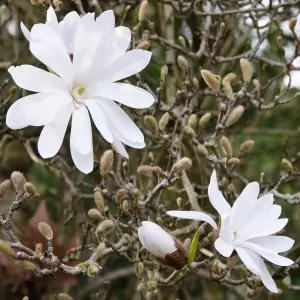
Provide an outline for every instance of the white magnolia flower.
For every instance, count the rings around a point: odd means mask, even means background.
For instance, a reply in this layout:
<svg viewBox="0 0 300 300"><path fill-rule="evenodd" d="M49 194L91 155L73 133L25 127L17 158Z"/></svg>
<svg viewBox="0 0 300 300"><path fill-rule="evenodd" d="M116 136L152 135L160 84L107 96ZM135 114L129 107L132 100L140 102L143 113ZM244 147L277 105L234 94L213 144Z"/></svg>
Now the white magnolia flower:
<svg viewBox="0 0 300 300"><path fill-rule="evenodd" d="M272 292L277 293L278 291L276 285L265 264L262 257L276 265L287 266L293 264L293 261L278 254L289 250L293 246L294 242L290 237L273 235L283 229L287 223L289 219L279 219L281 212L281 206L273 204L273 194L266 194L258 198L259 192L259 185L256 181L248 184L237 199L232 207L227 202L218 188L216 173L217 172L213 171L208 189L209 200L213 206L218 212L221 218L221 226L219 236L214 245L218 252L226 257L230 257L235 250L246 267L253 273L259 276L266 287ZM168 214L175 217L205 221L209 223L214 229L218 228L214 220L209 216L203 213L194 211L169 211Z"/></svg>
<svg viewBox="0 0 300 300"><path fill-rule="evenodd" d="M186 263L186 259L184 255L182 250L178 247L173 239L170 234L169 234L159 226L153 222L147 221L143 221L142 226L138 228L138 234L141 244L142 242L143 247L147 249L152 254L157 257L165 263L174 267L178 269L182 268Z"/></svg>
<svg viewBox="0 0 300 300"><path fill-rule="evenodd" d="M71 154L75 164L82 172L87 173L91 172L93 168L93 147L90 114L96 127L102 135L105 140L112 144L121 155L129 157L122 143L135 148L141 148L145 146L143 134L139 129L115 101L133 108L146 108L152 105L154 101L153 95L142 89L128 84L115 82L140 72L147 66L151 57L151 52L137 49L126 52L131 40L131 33L128 28L121 26L115 28L115 19L112 11L107 11L101 14L95 21L92 13L80 19L76 13L69 13L62 22L58 23L52 7L48 11L47 24L35 24L30 32L26 33L30 43L30 49L34 56L47 66L51 73L29 65L8 68L16 84L22 88L37 93L20 99L9 108L6 119L7 126L13 129L20 129L29 126L44 126L38 142L38 151L43 158L53 157L60 149L69 121L72 115L70 143ZM72 23L77 25L75 32Z"/></svg>

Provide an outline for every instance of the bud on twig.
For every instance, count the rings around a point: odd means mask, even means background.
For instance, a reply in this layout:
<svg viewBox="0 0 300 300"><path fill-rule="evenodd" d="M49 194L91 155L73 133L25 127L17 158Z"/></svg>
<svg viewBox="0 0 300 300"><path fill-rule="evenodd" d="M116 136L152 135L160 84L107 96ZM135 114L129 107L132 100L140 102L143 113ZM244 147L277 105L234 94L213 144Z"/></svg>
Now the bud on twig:
<svg viewBox="0 0 300 300"><path fill-rule="evenodd" d="M11 175L11 181L14 187L17 194L21 194L24 193L24 186L26 182L26 180L22 173L18 172L19 171L14 171Z"/></svg>
<svg viewBox="0 0 300 300"><path fill-rule="evenodd" d="M238 165L240 163L240 159L236 157L233 157L231 158L226 162L230 165Z"/></svg>
<svg viewBox="0 0 300 300"><path fill-rule="evenodd" d="M208 155L208 151L206 147L204 145L200 144L197 146L197 152L200 153L198 154L202 156L206 156Z"/></svg>
<svg viewBox="0 0 300 300"><path fill-rule="evenodd" d="M94 200L97 207L102 214L104 211L105 204L103 196L101 191L100 190L96 190L94 194Z"/></svg>
<svg viewBox="0 0 300 300"><path fill-rule="evenodd" d="M60 293L58 296L58 300L73 300L73 298L67 294L65 293Z"/></svg>
<svg viewBox="0 0 300 300"><path fill-rule="evenodd" d="M243 114L244 112L244 107L241 105L237 105L239 106L234 107L231 111L229 115L227 121L226 119L225 125L226 127L230 127L231 126L238 121Z"/></svg>
<svg viewBox="0 0 300 300"><path fill-rule="evenodd" d="M161 168L147 165L142 165L144 166L139 166L137 170L138 173L142 175L144 175L150 177L153 175L153 172L156 172L160 170L160 169Z"/></svg>
<svg viewBox="0 0 300 300"><path fill-rule="evenodd" d="M178 39L181 45L185 48L186 48L186 42L184 37L183 36L179 36Z"/></svg>
<svg viewBox="0 0 300 300"><path fill-rule="evenodd" d="M99 243L99 244L96 249L96 256L97 260L103 257L103 252L106 248L106 246L104 242L103 242Z"/></svg>
<svg viewBox="0 0 300 300"><path fill-rule="evenodd" d="M88 216L93 219L96 220L101 220L102 218L102 216L99 210L95 208L93 208L88 211Z"/></svg>
<svg viewBox="0 0 300 300"><path fill-rule="evenodd" d="M161 118L159 122L159 129L162 131L164 131L169 121L169 114L167 111Z"/></svg>
<svg viewBox="0 0 300 300"><path fill-rule="evenodd" d="M92 264L88 267L87 272L88 277L94 278L92 277L94 277L98 274L100 270L99 268L96 264Z"/></svg>
<svg viewBox="0 0 300 300"><path fill-rule="evenodd" d="M144 117L144 123L147 128L153 133L156 134L158 131L158 126L156 120L153 116L148 115Z"/></svg>
<svg viewBox="0 0 300 300"><path fill-rule="evenodd" d="M211 113L206 113L200 118L199 125L200 127L204 127L205 124L209 121L211 117Z"/></svg>
<svg viewBox="0 0 300 300"><path fill-rule="evenodd" d="M283 158L281 162L281 163L283 167L286 171L291 172L293 171L293 167L292 163L288 160L289 159Z"/></svg>
<svg viewBox="0 0 300 300"><path fill-rule="evenodd" d="M174 164L171 171L174 172L183 171L188 169L192 166L192 162L190 158L186 157L182 158L177 162Z"/></svg>
<svg viewBox="0 0 300 300"><path fill-rule="evenodd" d="M100 160L100 173L104 178L111 169L113 163L114 157L113 151L111 150L106 150L102 156Z"/></svg>
<svg viewBox="0 0 300 300"><path fill-rule="evenodd" d="M38 229L43 236L48 240L54 239L53 238L53 232L51 228L48 224L44 222L40 222L38 225Z"/></svg>
<svg viewBox="0 0 300 300"><path fill-rule="evenodd" d="M192 80L193 85L197 90L199 87L199 81L195 76Z"/></svg>
<svg viewBox="0 0 300 300"><path fill-rule="evenodd" d="M230 73L228 74L224 77L222 81L223 85L228 83L232 83L235 79L236 81L237 76L233 73Z"/></svg>
<svg viewBox="0 0 300 300"><path fill-rule="evenodd" d="M15 252L11 246L3 241L3 240L0 239L0 252L1 252L9 256L14 256L15 254Z"/></svg>
<svg viewBox="0 0 300 300"><path fill-rule="evenodd" d="M111 220L103 220L98 226L96 230L96 234L97 236L101 236L106 235L110 233L114 230L115 226L114 222Z"/></svg>
<svg viewBox="0 0 300 300"><path fill-rule="evenodd" d="M252 149L254 145L254 141L252 140L247 140L241 144L240 149L241 154L244 154L248 152Z"/></svg>
<svg viewBox="0 0 300 300"><path fill-rule="evenodd" d="M182 198L180 197L179 196L176 200L177 205L180 209L182 206Z"/></svg>
<svg viewBox="0 0 300 300"><path fill-rule="evenodd" d="M244 81L248 83L249 82L251 81L252 76L253 72L251 64L247 59L241 58L240 61L240 66L241 68Z"/></svg>
<svg viewBox="0 0 300 300"><path fill-rule="evenodd" d="M30 182L26 182L24 185L24 189L28 197L33 197L37 194L35 186Z"/></svg>
<svg viewBox="0 0 300 300"><path fill-rule="evenodd" d="M143 21L145 17L147 12L148 2L147 0L143 0L141 3L138 15L138 21L141 22Z"/></svg>
<svg viewBox="0 0 300 300"><path fill-rule="evenodd" d="M193 114L189 117L188 122L188 126L189 126L195 130L197 125L197 118L196 114Z"/></svg>
<svg viewBox="0 0 300 300"><path fill-rule="evenodd" d="M298 18L294 17L290 19L289 23L289 27L292 32L294 32L294 30L297 24L297 19Z"/></svg>
<svg viewBox="0 0 300 300"><path fill-rule="evenodd" d="M195 137L196 134L195 133L194 129L191 127L187 125L187 126L184 127L184 133L189 136L191 137Z"/></svg>
<svg viewBox="0 0 300 300"><path fill-rule="evenodd" d="M41 257L43 253L43 247L42 243L37 243L39 244L36 244L35 248L35 252L37 257Z"/></svg>
<svg viewBox="0 0 300 300"><path fill-rule="evenodd" d="M227 158L231 158L232 156L232 147L230 141L224 136L223 136L220 141L221 146L223 151Z"/></svg>
<svg viewBox="0 0 300 300"><path fill-rule="evenodd" d="M165 82L166 77L168 74L168 67L167 65L163 65L161 69L161 80Z"/></svg>
<svg viewBox="0 0 300 300"><path fill-rule="evenodd" d="M127 195L127 191L124 189L120 189L116 192L115 199L117 204L121 204L126 195Z"/></svg>
<svg viewBox="0 0 300 300"><path fill-rule="evenodd" d="M137 273L139 276L143 274L142 273L144 272L144 264L141 262L140 261L137 265Z"/></svg>
<svg viewBox="0 0 300 300"><path fill-rule="evenodd" d="M203 78L206 83L214 92L218 93L220 89L220 80L216 77L217 76L208 70L201 70L201 74Z"/></svg>
<svg viewBox="0 0 300 300"><path fill-rule="evenodd" d="M3 181L0 185L0 200L2 200L3 199L5 195L7 190L11 184L11 181L10 180L7 180Z"/></svg>
<svg viewBox="0 0 300 300"><path fill-rule="evenodd" d="M136 48L137 49L148 50L150 46L150 42L148 41L143 41L137 45Z"/></svg>
<svg viewBox="0 0 300 300"><path fill-rule="evenodd" d="M124 212L128 212L129 210L129 204L128 200L125 199L122 203L122 208Z"/></svg>
<svg viewBox="0 0 300 300"><path fill-rule="evenodd" d="M63 2L60 0L53 0L53 5L54 5L56 9L61 10L63 7Z"/></svg>
<svg viewBox="0 0 300 300"><path fill-rule="evenodd" d="M189 66L188 62L184 56L180 55L177 58L177 60L178 64L181 69L186 70L190 67Z"/></svg>

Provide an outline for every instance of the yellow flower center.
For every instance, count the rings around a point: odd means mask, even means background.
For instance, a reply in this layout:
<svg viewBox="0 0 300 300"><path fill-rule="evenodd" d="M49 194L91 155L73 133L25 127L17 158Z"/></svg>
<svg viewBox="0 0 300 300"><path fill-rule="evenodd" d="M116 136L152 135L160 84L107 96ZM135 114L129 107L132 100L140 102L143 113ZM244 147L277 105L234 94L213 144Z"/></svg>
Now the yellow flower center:
<svg viewBox="0 0 300 300"><path fill-rule="evenodd" d="M85 88L83 87L75 87L72 92L72 96L75 101L78 100L83 99L85 96Z"/></svg>

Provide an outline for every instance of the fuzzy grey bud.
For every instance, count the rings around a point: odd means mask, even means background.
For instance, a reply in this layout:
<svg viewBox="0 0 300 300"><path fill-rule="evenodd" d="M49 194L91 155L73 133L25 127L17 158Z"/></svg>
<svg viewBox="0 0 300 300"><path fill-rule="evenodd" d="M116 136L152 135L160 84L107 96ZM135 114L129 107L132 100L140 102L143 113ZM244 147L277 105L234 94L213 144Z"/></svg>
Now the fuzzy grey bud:
<svg viewBox="0 0 300 300"><path fill-rule="evenodd" d="M188 122L188 126L189 126L195 130L196 130L197 124L197 118L196 114L193 114L189 117Z"/></svg>
<svg viewBox="0 0 300 300"><path fill-rule="evenodd" d="M96 230L96 234L97 236L101 236L106 235L110 233L115 229L115 225L113 221L111 220L103 220L98 226Z"/></svg>
<svg viewBox="0 0 300 300"><path fill-rule="evenodd" d="M105 204L104 199L104 198L101 191L100 190L96 190L94 194L94 200L97 207L102 214L104 211Z"/></svg>
<svg viewBox="0 0 300 300"><path fill-rule="evenodd" d="M174 164L172 168L172 172L174 172L183 171L188 169L192 166L192 162L190 158L186 157L182 158Z"/></svg>
<svg viewBox="0 0 300 300"><path fill-rule="evenodd" d="M187 125L187 126L184 127L184 133L187 135L191 137L195 137L196 134L193 128Z"/></svg>
<svg viewBox="0 0 300 300"><path fill-rule="evenodd" d="M207 112L209 113L205 113L200 119L199 124L200 127L204 127L205 124L209 121L211 117L211 113Z"/></svg>
<svg viewBox="0 0 300 300"><path fill-rule="evenodd" d="M168 125L169 120L169 116L170 116L168 112L166 112L161 118L159 122L159 129L162 131L164 131L166 126Z"/></svg>
<svg viewBox="0 0 300 300"><path fill-rule="evenodd" d="M247 83L251 81L252 76L253 72L251 63L246 59L242 58L240 60L240 66L241 68L244 81L247 82Z"/></svg>
<svg viewBox="0 0 300 300"><path fill-rule="evenodd" d="M230 127L231 126L238 121L243 114L244 112L244 107L241 105L237 105L239 106L234 107L231 111L229 115L227 121L226 119L225 125L226 127Z"/></svg>
<svg viewBox="0 0 300 300"><path fill-rule="evenodd" d="M111 150L106 150L102 156L100 160L100 173L104 178L111 169L113 163L114 157L113 151Z"/></svg>
<svg viewBox="0 0 300 300"><path fill-rule="evenodd" d="M102 218L102 216L99 210L95 208L93 208L88 211L88 216L93 219L96 220L101 220Z"/></svg>
<svg viewBox="0 0 300 300"><path fill-rule="evenodd" d="M50 226L45 222L40 222L38 225L38 229L43 236L47 239L49 240L53 239L53 232Z"/></svg>
<svg viewBox="0 0 300 300"><path fill-rule="evenodd" d="M252 149L254 145L254 141L252 140L247 140L241 144L240 149L241 154L244 154L248 152Z"/></svg>
<svg viewBox="0 0 300 300"><path fill-rule="evenodd" d="M208 155L208 151L206 147L204 145L200 144L197 146L197 152L200 153L198 154L202 156L206 156Z"/></svg>
<svg viewBox="0 0 300 300"><path fill-rule="evenodd" d="M283 167L286 171L291 172L293 171L293 167L292 163L288 160L289 159L283 158L281 162L281 163Z"/></svg>
<svg viewBox="0 0 300 300"><path fill-rule="evenodd" d="M14 171L11 175L11 181L14 187L17 194L21 194L24 193L24 186L26 182L26 180L22 173L17 171Z"/></svg>
<svg viewBox="0 0 300 300"><path fill-rule="evenodd" d="M158 126L156 120L153 116L149 115L148 115L144 117L144 123L145 125L152 133L156 134L158 131Z"/></svg>
<svg viewBox="0 0 300 300"><path fill-rule="evenodd" d="M201 70L201 74L204 80L209 87L216 93L218 93L220 89L220 81L215 74L214 74L208 70Z"/></svg>
<svg viewBox="0 0 300 300"><path fill-rule="evenodd" d="M189 68L189 66L188 62L184 56L180 55L177 58L177 60L178 64L181 69L185 70Z"/></svg>
<svg viewBox="0 0 300 300"><path fill-rule="evenodd" d="M231 158L226 162L230 165L238 165L240 163L240 159L236 157L233 157Z"/></svg>
<svg viewBox="0 0 300 300"><path fill-rule="evenodd" d="M147 0L143 0L141 3L138 15L138 21L141 22L143 21L145 17L147 12L148 2Z"/></svg>
<svg viewBox="0 0 300 300"><path fill-rule="evenodd" d="M223 151L227 158L231 158L232 156L232 147L230 142L227 137L223 136L220 141L221 146Z"/></svg>

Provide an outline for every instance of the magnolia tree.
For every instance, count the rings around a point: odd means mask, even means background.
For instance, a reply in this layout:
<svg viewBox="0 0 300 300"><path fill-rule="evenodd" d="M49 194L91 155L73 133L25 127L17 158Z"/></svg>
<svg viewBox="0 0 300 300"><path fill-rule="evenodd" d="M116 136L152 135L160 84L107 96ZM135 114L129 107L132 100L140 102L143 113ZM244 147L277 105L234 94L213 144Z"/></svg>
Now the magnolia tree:
<svg viewBox="0 0 300 300"><path fill-rule="evenodd" d="M150 0L12 0L0 6L0 201L0 299L165 299L275 299L282 295L287 299L297 299L300 288L300 218L299 123L297 102L300 71L300 43L299 0L276 1Z"/></svg>

